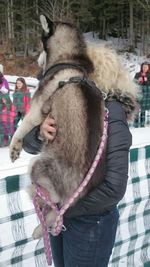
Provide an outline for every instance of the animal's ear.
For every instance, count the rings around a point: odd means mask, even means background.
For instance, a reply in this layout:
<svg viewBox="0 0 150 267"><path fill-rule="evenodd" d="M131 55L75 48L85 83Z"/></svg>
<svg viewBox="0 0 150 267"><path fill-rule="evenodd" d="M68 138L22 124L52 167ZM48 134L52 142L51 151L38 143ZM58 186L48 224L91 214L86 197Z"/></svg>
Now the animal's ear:
<svg viewBox="0 0 150 267"><path fill-rule="evenodd" d="M43 29L46 35L47 34L48 35L52 33L53 24L52 21L51 21L46 17L44 15L40 15L40 21Z"/></svg>

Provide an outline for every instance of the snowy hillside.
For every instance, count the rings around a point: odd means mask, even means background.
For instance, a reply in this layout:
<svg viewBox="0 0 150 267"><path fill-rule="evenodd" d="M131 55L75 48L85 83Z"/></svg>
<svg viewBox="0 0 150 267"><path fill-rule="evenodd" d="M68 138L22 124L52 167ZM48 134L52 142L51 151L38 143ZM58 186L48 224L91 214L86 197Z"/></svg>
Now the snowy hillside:
<svg viewBox="0 0 150 267"><path fill-rule="evenodd" d="M147 58L139 55L140 53L138 49L137 48L136 54L127 52L124 51L126 51L127 43L128 41L124 39L109 37L109 39L107 41L99 39L95 33L93 38L93 36L92 32L88 32L90 33L85 33L85 37L87 41L87 42L92 43L100 44L105 43L111 46L118 51L119 55L120 53L121 60L126 69L130 72L132 78L134 77L135 73L139 71L141 63L145 61L149 61L150 62Z"/></svg>

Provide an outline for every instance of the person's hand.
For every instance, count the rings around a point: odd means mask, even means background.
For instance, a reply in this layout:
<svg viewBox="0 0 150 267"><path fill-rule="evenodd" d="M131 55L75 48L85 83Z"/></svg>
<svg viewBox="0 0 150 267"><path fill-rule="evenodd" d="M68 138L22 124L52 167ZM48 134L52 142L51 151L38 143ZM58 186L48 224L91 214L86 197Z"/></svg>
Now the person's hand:
<svg viewBox="0 0 150 267"><path fill-rule="evenodd" d="M48 116L41 125L40 128L40 136L45 139L49 141L53 141L55 139L57 130L56 128L56 124L54 119Z"/></svg>
<svg viewBox="0 0 150 267"><path fill-rule="evenodd" d="M141 77L138 79L139 83L143 83L143 78Z"/></svg>

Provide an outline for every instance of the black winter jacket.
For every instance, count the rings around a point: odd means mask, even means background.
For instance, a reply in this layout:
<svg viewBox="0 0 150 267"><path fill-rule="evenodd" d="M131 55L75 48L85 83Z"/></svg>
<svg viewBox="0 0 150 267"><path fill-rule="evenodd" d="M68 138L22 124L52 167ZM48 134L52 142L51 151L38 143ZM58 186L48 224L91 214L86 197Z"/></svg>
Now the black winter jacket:
<svg viewBox="0 0 150 267"><path fill-rule="evenodd" d="M126 116L124 109L121 103L115 100L106 102L106 106L109 110L108 139L106 159L106 171L105 176L103 182L93 189L85 196L81 199L73 206L69 208L65 215L67 217L73 217L83 215L102 214L113 209L123 197L125 193L126 189L127 182L128 176L128 156L130 147L132 143L132 137L128 127ZM39 153L42 146L42 142L37 138L39 129L39 127L35 127L30 133L25 136L23 146L25 151L29 153L35 154Z"/></svg>

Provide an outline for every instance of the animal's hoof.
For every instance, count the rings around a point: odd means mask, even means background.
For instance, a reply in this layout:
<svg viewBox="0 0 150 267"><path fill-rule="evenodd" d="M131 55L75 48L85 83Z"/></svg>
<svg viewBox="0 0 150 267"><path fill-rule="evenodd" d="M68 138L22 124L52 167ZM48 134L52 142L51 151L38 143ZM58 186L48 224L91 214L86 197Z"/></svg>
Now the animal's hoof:
<svg viewBox="0 0 150 267"><path fill-rule="evenodd" d="M15 140L15 142L13 142L10 146L10 157L12 162L14 162L17 158L18 160L22 147L22 140Z"/></svg>

